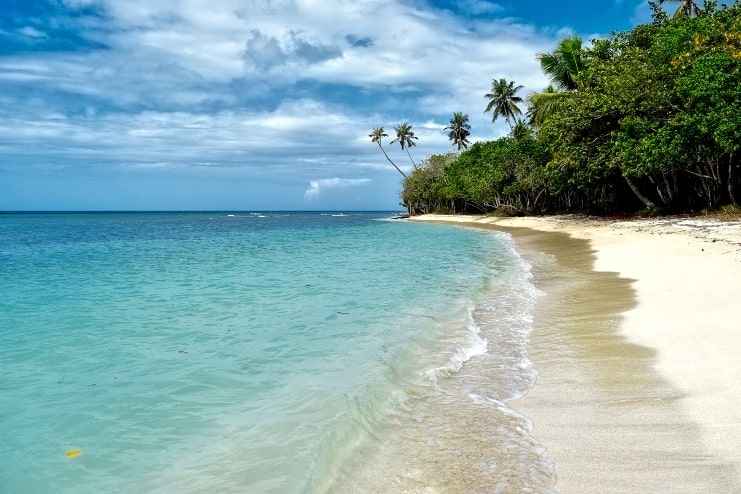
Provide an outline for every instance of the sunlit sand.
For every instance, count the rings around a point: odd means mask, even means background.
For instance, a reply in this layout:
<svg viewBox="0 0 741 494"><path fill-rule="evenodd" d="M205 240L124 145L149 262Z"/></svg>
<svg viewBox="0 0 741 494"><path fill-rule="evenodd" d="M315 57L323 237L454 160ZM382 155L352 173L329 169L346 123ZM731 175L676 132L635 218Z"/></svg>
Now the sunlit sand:
<svg viewBox="0 0 741 494"><path fill-rule="evenodd" d="M461 223L510 231L523 250L546 252L556 257L561 270L534 279L547 294L537 308L529 352L539 377L533 391L513 405L534 421L534 435L547 449L546 456L556 462L557 492L738 492L741 487L741 409L737 404L741 391L741 365L738 360L741 337L741 222L723 222L700 218L647 219L624 221L589 219L573 216L510 218L428 215L414 219Z"/></svg>

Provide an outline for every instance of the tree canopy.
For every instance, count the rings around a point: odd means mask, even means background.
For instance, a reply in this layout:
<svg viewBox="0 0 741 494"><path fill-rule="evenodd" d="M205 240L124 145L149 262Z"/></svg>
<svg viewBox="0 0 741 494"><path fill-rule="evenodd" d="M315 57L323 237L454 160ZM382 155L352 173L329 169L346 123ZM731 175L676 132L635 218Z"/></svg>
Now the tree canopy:
<svg viewBox="0 0 741 494"><path fill-rule="evenodd" d="M503 78L498 80L493 79L491 93L487 93L485 96L489 101L484 112L492 111L492 121L495 121L500 116L504 117L511 129L512 127L511 119L518 115L523 114L517 104L523 102L522 98L517 96L517 92L525 86L520 85L515 87L513 81L508 82Z"/></svg>
<svg viewBox="0 0 741 494"><path fill-rule="evenodd" d="M461 148L466 149L470 143L468 139L471 127L469 123L469 117L461 112L455 112L452 118L451 118L449 126L443 130L449 130L448 137L460 152Z"/></svg>
<svg viewBox="0 0 741 494"><path fill-rule="evenodd" d="M416 145L415 140L419 139L417 138L412 130L412 126L406 122L397 125L394 129L396 133L396 138L390 144L399 143L402 149L406 151L413 166L413 167L417 167L408 149Z"/></svg>

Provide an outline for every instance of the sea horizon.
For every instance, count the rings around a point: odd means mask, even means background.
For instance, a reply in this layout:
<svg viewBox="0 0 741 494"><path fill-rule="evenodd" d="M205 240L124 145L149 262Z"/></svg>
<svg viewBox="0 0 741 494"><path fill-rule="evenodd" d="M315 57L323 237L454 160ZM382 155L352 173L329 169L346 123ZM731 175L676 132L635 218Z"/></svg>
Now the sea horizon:
<svg viewBox="0 0 741 494"><path fill-rule="evenodd" d="M77 210L0 210L0 214L74 214L136 213L148 214L149 213L249 213L253 212L270 213L289 213L291 212L302 213L392 213L406 211L401 206L398 210L394 209L303 209L184 209L180 210L176 209L170 210L166 209L138 210L134 209L96 210L81 209Z"/></svg>

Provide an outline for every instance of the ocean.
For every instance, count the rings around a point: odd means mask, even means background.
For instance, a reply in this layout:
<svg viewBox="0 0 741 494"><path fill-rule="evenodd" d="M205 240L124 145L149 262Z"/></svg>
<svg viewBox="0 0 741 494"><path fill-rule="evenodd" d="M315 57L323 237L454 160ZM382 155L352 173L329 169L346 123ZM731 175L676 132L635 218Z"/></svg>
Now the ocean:
<svg viewBox="0 0 741 494"><path fill-rule="evenodd" d="M530 431L532 424L509 403L530 390L537 376L525 352L538 291L531 282L531 265L516 252L512 238L501 232L390 219L390 213L252 212L186 213L0 213L0 493L181 493L548 492L555 481L553 466Z"/></svg>

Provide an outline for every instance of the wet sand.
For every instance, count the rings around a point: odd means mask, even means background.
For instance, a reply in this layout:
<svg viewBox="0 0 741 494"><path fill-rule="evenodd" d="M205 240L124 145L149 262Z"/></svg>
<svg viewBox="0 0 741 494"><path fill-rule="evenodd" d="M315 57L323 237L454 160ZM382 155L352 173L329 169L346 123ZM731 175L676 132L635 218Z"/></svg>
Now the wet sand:
<svg viewBox="0 0 741 494"><path fill-rule="evenodd" d="M620 492L725 493L741 492L741 408L736 404L741 394L741 368L736 353L741 346L741 304L736 302L741 289L741 224L694 220L599 221L573 217L494 219L478 217L425 216L419 220L445 221L510 231L524 256L533 263L534 283L545 293L537 306L528 352L539 377L536 384L526 396L509 404L534 421L533 437L546 447L545 457L555 462L557 478L555 490L562 493Z"/></svg>

